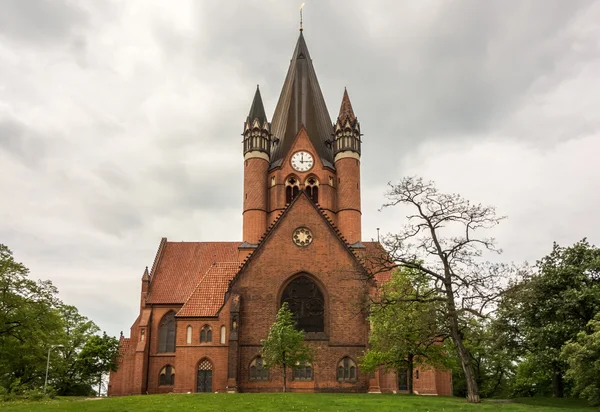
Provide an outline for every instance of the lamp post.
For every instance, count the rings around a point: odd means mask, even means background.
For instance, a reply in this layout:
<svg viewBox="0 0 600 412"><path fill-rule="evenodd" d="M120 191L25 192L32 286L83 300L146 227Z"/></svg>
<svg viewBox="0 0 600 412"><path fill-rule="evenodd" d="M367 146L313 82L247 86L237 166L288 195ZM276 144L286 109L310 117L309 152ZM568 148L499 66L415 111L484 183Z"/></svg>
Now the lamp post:
<svg viewBox="0 0 600 412"><path fill-rule="evenodd" d="M44 387L43 393L44 391L44 395L46 394L46 390L48 378L49 369L50 357L51 350L55 348L61 348L64 346L60 345L50 345L49 350L48 348L47 363L45 378Z"/></svg>

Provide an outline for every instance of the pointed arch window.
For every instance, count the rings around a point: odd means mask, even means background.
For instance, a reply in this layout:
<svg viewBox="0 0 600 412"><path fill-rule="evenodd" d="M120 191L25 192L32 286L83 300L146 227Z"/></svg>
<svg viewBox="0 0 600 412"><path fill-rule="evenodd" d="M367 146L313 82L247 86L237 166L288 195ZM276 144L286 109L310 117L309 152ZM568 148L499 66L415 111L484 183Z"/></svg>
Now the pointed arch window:
<svg viewBox="0 0 600 412"><path fill-rule="evenodd" d="M263 360L260 356L256 356L252 361L249 368L249 381L266 381L269 379L269 375L268 370L265 365Z"/></svg>
<svg viewBox="0 0 600 412"><path fill-rule="evenodd" d="M170 365L166 365L166 366L162 368L159 374L159 385L162 386L172 386L174 385L175 375L175 368Z"/></svg>
<svg viewBox="0 0 600 412"><path fill-rule="evenodd" d="M223 324L220 329L220 342L221 344L225 344L226 342L226 328Z"/></svg>
<svg viewBox="0 0 600 412"><path fill-rule="evenodd" d="M206 325L202 328L200 336L200 342L203 343L212 342L212 330L210 326Z"/></svg>
<svg viewBox="0 0 600 412"><path fill-rule="evenodd" d="M298 195L299 191L299 180L295 177L291 177L287 178L285 183L286 191L286 204L289 203Z"/></svg>
<svg viewBox="0 0 600 412"><path fill-rule="evenodd" d="M311 176L306 180L305 185L305 189L308 195L313 201L314 203L318 203L319 202L318 197L319 185L319 181L313 176Z"/></svg>
<svg viewBox="0 0 600 412"><path fill-rule="evenodd" d="M324 332L324 297L322 292L313 280L306 276L299 276L291 281L284 290L281 300L281 304L287 302L297 324L297 329L306 332Z"/></svg>
<svg viewBox="0 0 600 412"><path fill-rule="evenodd" d="M313 371L312 364L308 362L303 363L297 363L296 367L293 370L293 380L298 381L313 381Z"/></svg>
<svg viewBox="0 0 600 412"><path fill-rule="evenodd" d="M193 331L192 330L192 326L188 325L187 327L186 334L186 342L187 344L191 344L192 342L192 335Z"/></svg>
<svg viewBox="0 0 600 412"><path fill-rule="evenodd" d="M357 369L356 365L352 359L348 357L345 357L339 361L337 367L337 382L356 382L357 378Z"/></svg>
<svg viewBox="0 0 600 412"><path fill-rule="evenodd" d="M158 352L175 352L176 330L175 316L175 312L171 311L164 315L159 325L159 343Z"/></svg>

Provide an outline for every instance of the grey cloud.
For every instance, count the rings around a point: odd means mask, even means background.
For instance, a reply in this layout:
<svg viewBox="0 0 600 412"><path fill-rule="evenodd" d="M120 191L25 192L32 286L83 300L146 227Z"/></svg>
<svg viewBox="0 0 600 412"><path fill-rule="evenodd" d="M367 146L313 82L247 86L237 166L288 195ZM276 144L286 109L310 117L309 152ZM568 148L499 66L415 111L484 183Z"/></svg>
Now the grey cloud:
<svg viewBox="0 0 600 412"><path fill-rule="evenodd" d="M76 2L63 0L3 0L0 9L0 36L14 40L23 41L37 45L57 41L62 41L73 35L77 28L86 24L89 18L86 12Z"/></svg>
<svg viewBox="0 0 600 412"><path fill-rule="evenodd" d="M43 138L31 130L24 124L12 118L0 118L0 148L15 156L24 163L28 165L36 165L41 158L46 152L46 146Z"/></svg>

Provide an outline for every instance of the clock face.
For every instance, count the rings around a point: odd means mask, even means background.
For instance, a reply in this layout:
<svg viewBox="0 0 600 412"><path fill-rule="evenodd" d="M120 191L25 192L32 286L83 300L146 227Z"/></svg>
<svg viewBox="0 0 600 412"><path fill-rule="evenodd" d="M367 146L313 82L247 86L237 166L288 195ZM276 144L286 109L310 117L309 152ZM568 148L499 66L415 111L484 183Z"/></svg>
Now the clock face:
<svg viewBox="0 0 600 412"><path fill-rule="evenodd" d="M313 156L309 153L305 151L300 151L293 154L291 160L292 167L299 172L305 172L309 170L313 167L314 163Z"/></svg>

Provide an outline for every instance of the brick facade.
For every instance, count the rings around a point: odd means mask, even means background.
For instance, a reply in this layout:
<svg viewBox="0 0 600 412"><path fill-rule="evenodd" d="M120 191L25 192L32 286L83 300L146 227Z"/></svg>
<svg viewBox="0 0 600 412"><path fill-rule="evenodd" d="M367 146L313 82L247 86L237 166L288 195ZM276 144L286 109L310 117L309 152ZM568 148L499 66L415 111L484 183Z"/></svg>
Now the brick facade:
<svg viewBox="0 0 600 412"><path fill-rule="evenodd" d="M146 269L142 278L140 314L131 327L129 338L121 337L121 357L119 371L110 374L109 395L181 392L195 392L199 390L253 392L282 390L282 370L271 369L266 380L251 380L250 366L260 353L262 339L266 338L280 306L287 286L300 277L310 283L322 307L322 330L306 333L306 340L314 349L311 380L296 381L289 370L288 386L290 391L307 392L321 391L336 392L398 391L397 374L382 370L370 375L360 372L359 359L367 349L369 328L365 306L366 298L377 288L377 281L371 280L359 257L379 245L361 241L360 130L346 91L337 123L334 141L329 140L333 134L323 135L323 124L331 124L321 94L304 41L301 34L274 117L272 130L280 135L271 136L258 89L245 128L244 155L243 238L238 242L161 242L151 270ZM423 368L414 382L415 391L425 394L451 394L451 377L449 372ZM297 152L309 154L315 162L306 170L293 166L290 159ZM299 245L293 235L301 227L311 233L310 244ZM342 365L354 365L352 379L337 379ZM297 189L292 200L286 193L291 177ZM310 87L308 92L296 93L297 87ZM318 187L318 196L304 189ZM292 121L304 119L296 129ZM279 149L268 149L265 141ZM167 369L175 374L167 379Z"/></svg>

